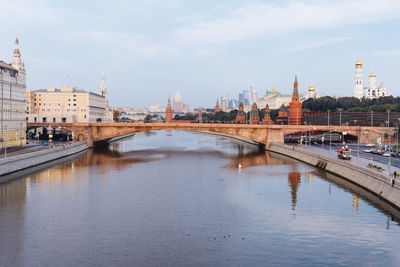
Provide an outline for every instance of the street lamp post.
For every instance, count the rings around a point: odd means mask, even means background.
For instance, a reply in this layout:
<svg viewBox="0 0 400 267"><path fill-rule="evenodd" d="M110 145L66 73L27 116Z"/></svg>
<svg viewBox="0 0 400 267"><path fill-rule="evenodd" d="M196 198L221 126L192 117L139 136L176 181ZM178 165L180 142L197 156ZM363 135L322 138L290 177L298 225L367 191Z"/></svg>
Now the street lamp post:
<svg viewBox="0 0 400 267"><path fill-rule="evenodd" d="M339 126L343 125L342 124L342 118L341 114L343 110L342 108L337 109L339 110L339 114L340 116L339 120L340 120Z"/></svg>
<svg viewBox="0 0 400 267"><path fill-rule="evenodd" d="M331 152L331 138L332 136L330 124L330 109L328 109L328 120L329 134L329 140L330 138L329 146L330 144L329 149Z"/></svg>
<svg viewBox="0 0 400 267"><path fill-rule="evenodd" d="M357 158L359 158L359 149L360 141L359 143L360 135L360 127L358 127L357 130Z"/></svg>
<svg viewBox="0 0 400 267"><path fill-rule="evenodd" d="M371 127L373 127L373 111L371 111Z"/></svg>

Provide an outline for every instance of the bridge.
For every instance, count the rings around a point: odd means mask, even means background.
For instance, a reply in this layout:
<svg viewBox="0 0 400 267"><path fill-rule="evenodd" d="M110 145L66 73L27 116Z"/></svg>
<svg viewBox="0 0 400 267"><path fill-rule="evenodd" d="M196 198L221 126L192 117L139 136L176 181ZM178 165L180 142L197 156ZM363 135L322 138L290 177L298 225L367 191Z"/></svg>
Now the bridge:
<svg viewBox="0 0 400 267"><path fill-rule="evenodd" d="M75 141L86 141L89 147L93 146L98 142L106 141L116 137L139 132L151 131L168 130L201 131L223 134L242 138L256 142L263 145L268 148L271 143L284 143L284 138L286 135L311 131L316 132L336 132L340 133L345 132L349 135L352 135L359 138L360 143L375 143L377 139L384 136L389 136L389 140L394 140L395 130L393 127L373 127L351 126L331 126L293 125L263 125L241 124L220 124L198 123L27 123L27 129L37 128L62 129L74 133Z"/></svg>

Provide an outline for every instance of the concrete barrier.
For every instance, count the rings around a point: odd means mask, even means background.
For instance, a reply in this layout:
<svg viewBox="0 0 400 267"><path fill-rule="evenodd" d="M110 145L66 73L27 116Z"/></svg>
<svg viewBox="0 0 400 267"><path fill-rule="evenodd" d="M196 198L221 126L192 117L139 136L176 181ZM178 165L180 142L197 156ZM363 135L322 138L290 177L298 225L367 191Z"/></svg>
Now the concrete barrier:
<svg viewBox="0 0 400 267"><path fill-rule="evenodd" d="M339 176L365 189L379 197L381 199L389 203L398 209L400 209L400 187L398 183L393 186L391 184L391 179L386 175L380 174L365 167L355 166L348 162L342 160L331 158L304 150L298 147L272 143L268 150L269 151L281 154L304 162Z"/></svg>
<svg viewBox="0 0 400 267"><path fill-rule="evenodd" d="M0 159L0 176L1 176L15 172L39 165L48 162L75 154L88 149L88 147L85 141L81 141L83 142L78 142L55 147L33 152L5 158Z"/></svg>

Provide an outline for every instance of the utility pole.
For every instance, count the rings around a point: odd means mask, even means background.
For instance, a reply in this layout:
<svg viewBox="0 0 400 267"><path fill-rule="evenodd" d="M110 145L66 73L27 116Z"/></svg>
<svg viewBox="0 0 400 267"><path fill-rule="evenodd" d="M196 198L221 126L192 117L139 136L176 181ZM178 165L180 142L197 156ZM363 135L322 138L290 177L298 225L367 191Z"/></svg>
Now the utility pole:
<svg viewBox="0 0 400 267"><path fill-rule="evenodd" d="M387 109L388 117L388 151L389 155L388 164L388 169L390 169L391 165L391 155L390 140L391 142L390 137L390 131L391 133L390 128L390 109Z"/></svg>

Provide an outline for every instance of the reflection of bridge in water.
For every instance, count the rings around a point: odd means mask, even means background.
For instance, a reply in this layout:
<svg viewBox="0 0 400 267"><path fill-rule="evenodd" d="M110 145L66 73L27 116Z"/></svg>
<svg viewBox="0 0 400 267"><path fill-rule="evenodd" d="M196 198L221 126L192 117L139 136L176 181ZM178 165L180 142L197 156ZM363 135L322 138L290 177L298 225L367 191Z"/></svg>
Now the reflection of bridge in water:
<svg viewBox="0 0 400 267"><path fill-rule="evenodd" d="M42 127L50 129L63 129L74 133L76 142L85 140L90 147L96 143L106 141L116 137L139 132L165 130L202 131L216 133L238 137L253 141L266 146L267 149L272 142L280 143L284 143L284 137L289 134L311 132L346 132L348 135L359 136L360 143L374 143L385 134L390 136L389 140L393 140L392 136L394 136L395 132L394 128L384 127L339 126L326 126L294 125L260 125L238 124L214 124L192 123L185 124L181 123L27 123L28 129L38 128Z"/></svg>

